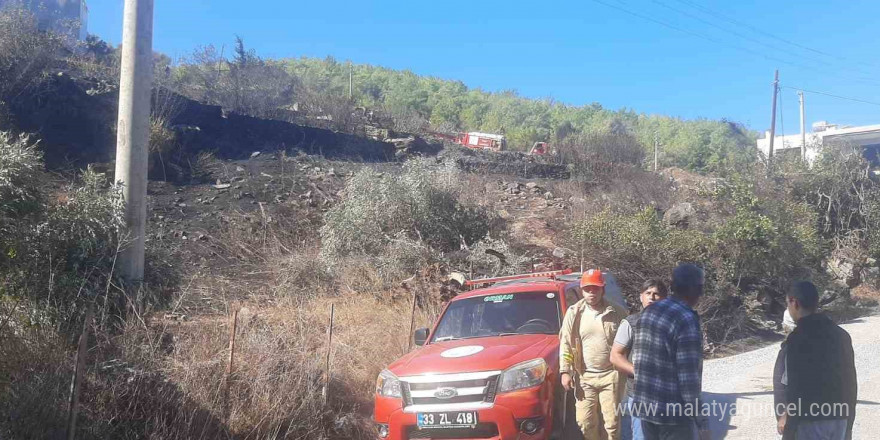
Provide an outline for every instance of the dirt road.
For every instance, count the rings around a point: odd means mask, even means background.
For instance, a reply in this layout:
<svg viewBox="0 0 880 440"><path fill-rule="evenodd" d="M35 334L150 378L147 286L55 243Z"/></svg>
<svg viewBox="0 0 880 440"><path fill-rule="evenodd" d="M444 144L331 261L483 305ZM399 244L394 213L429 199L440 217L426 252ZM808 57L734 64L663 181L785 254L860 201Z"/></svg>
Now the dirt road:
<svg viewBox="0 0 880 440"><path fill-rule="evenodd" d="M704 366L703 388L705 401L714 404L715 414L710 422L714 439L777 439L773 412L772 373L779 343L768 347L726 358L707 361ZM854 430L854 439L866 439L877 438L880 431L880 316L873 316L858 319L842 326L852 335L855 354L859 388L857 414ZM732 417L730 409L733 403L736 407L736 413Z"/></svg>

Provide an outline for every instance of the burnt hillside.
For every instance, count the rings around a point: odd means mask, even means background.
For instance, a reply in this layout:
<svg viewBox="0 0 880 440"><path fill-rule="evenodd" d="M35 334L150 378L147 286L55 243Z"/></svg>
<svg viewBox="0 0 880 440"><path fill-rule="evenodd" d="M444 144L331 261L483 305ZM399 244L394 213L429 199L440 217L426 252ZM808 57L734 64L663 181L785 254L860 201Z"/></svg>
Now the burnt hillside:
<svg viewBox="0 0 880 440"><path fill-rule="evenodd" d="M166 125L175 133L174 154L189 156L208 150L221 159L241 159L256 151L284 150L319 155L329 158L374 162L394 160L394 145L354 135L318 128L224 112L221 107L203 104L169 91L154 94L154 107L171 106ZM116 88L105 83L76 78L64 73L59 73L48 78L40 94L31 99L12 102L9 109L10 116L19 131L37 134L49 168L83 167L90 163L111 162L114 158L116 137L115 124L118 102L118 94Z"/></svg>

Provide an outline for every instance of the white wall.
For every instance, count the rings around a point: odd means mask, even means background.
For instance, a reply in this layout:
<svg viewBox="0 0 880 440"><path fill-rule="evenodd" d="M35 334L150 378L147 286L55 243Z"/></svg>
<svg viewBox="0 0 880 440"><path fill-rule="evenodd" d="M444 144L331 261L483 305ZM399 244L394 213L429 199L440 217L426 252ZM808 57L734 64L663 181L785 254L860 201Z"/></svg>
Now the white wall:
<svg viewBox="0 0 880 440"><path fill-rule="evenodd" d="M807 151L806 156L808 163L812 163L817 157L821 146L827 142L836 141L848 142L863 146L880 144L880 125L871 125L827 130L818 132L807 133L806 138ZM776 136L774 143L774 154L787 150L800 149L802 144L802 138L800 134ZM769 152L769 132L765 132L764 138L757 140L757 149L766 157Z"/></svg>
<svg viewBox="0 0 880 440"><path fill-rule="evenodd" d="M776 136L774 143L774 153L777 154L781 151L795 149L800 150L802 143L802 138L800 134L793 134L795 135ZM818 155L818 150L822 143L822 139L814 133L807 133L806 138L806 147L807 145L806 157L808 162L812 163ZM757 139L757 148L766 158L769 153L769 132L765 132L765 136L761 139Z"/></svg>

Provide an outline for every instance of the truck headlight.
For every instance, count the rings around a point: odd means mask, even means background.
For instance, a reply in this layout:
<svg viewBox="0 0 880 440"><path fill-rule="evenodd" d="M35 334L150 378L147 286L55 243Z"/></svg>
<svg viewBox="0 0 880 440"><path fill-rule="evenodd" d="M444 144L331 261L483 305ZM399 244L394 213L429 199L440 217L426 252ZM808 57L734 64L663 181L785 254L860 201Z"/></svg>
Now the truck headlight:
<svg viewBox="0 0 880 440"><path fill-rule="evenodd" d="M377 379L376 392L378 395L386 397L394 397L399 398L402 396L401 391L401 384L399 379L394 374L387 370L383 370L379 375Z"/></svg>
<svg viewBox="0 0 880 440"><path fill-rule="evenodd" d="M547 370L547 365L545 361L539 358L518 364L506 370L501 374L500 383L498 390L499 393L514 391L535 386L544 382Z"/></svg>
<svg viewBox="0 0 880 440"><path fill-rule="evenodd" d="M387 424L377 424L377 432L379 437L383 439L388 437L389 433L389 425Z"/></svg>

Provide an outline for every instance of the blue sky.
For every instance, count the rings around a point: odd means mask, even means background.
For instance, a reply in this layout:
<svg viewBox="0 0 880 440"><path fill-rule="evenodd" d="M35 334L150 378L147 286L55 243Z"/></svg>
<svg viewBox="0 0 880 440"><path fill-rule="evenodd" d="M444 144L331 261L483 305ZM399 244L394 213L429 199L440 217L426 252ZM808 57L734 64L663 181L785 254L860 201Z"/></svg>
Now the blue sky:
<svg viewBox="0 0 880 440"><path fill-rule="evenodd" d="M780 84L880 103L880 2L875 0L825 1L809 0L741 1L695 0L459 1L430 2L385 0L378 1L200 0L156 0L154 49L175 57L185 56L199 45L230 46L236 34L265 57L333 57L462 81L469 86L492 91L513 89L528 97L550 97L575 106L597 102L612 110L624 107L648 114L664 114L688 118L729 118L759 131L769 128L772 70L780 68ZM880 123L880 106L807 93L806 102L807 124L820 120L856 125ZM122 0L90 0L89 31L116 45L121 39ZM795 90L782 89L780 102L785 133L798 132L798 102Z"/></svg>

